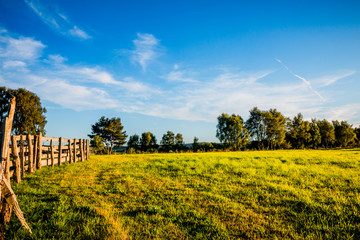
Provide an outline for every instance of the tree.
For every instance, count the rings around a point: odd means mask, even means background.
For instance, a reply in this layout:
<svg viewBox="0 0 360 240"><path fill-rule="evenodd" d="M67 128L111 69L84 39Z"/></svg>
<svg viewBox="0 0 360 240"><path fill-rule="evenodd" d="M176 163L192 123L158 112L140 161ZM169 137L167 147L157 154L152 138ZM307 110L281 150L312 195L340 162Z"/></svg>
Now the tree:
<svg viewBox="0 0 360 240"><path fill-rule="evenodd" d="M102 116L99 120L98 122L91 126L92 130L92 134L87 135L92 139L97 135L101 137L107 149L109 154L111 154L114 146L119 147L123 146L126 142L127 134L126 136L126 131L123 131L124 126L122 126L120 118L105 118L105 116Z"/></svg>
<svg viewBox="0 0 360 240"><path fill-rule="evenodd" d="M335 141L335 129L333 125L331 123L324 119L325 120L319 120L317 123L318 126L320 130L321 139L321 143L323 147L327 148L333 145Z"/></svg>
<svg viewBox="0 0 360 240"><path fill-rule="evenodd" d="M4 87L0 87L0 100L1 104L0 111L0 117L2 122L7 115L9 107L10 100L14 95L16 98L16 107L14 116L13 125L12 131L17 135L26 134L30 134L35 135L41 133L45 136L45 126L47 122L45 117L46 109L41 106L40 98L35 94L25 89L21 88L16 90L8 89Z"/></svg>
<svg viewBox="0 0 360 240"><path fill-rule="evenodd" d="M301 148L307 147L310 145L311 137L310 128L310 124L308 121L304 121L301 113L299 113L295 116L291 122L291 119L288 123L288 131L286 135L287 140L291 143L292 147L300 149Z"/></svg>
<svg viewBox="0 0 360 240"><path fill-rule="evenodd" d="M256 141L258 149L262 148L264 147L263 142L265 140L266 136L266 130L264 120L264 112L263 112L256 107L254 107L254 108L250 110L250 116L248 120L246 121L245 126L248 130L250 134L253 141Z"/></svg>
<svg viewBox="0 0 360 240"><path fill-rule="evenodd" d="M91 139L90 144L94 149L94 152L97 154L102 154L106 152L106 150L104 145L103 140L99 135L96 135Z"/></svg>
<svg viewBox="0 0 360 240"><path fill-rule="evenodd" d="M218 118L218 122L217 127L216 136L225 147L235 151L240 149L246 145L249 141L250 135L246 129L243 124L243 119L238 115L232 114L231 116L223 113Z"/></svg>
<svg viewBox="0 0 360 240"><path fill-rule="evenodd" d="M175 146L176 150L180 151L184 149L184 145L183 138L182 134L178 133L177 133L175 137Z"/></svg>
<svg viewBox="0 0 360 240"><path fill-rule="evenodd" d="M157 143L156 137L150 132L146 132L142 133L140 141L141 150L143 151L147 151L151 149L156 149L158 148Z"/></svg>
<svg viewBox="0 0 360 240"><path fill-rule="evenodd" d="M199 148L199 139L196 137L194 137L192 147L192 149L195 153Z"/></svg>
<svg viewBox="0 0 360 240"><path fill-rule="evenodd" d="M139 136L135 134L131 136L130 136L127 144L129 149L132 148L136 150L139 150L140 145Z"/></svg>
<svg viewBox="0 0 360 240"><path fill-rule="evenodd" d="M163 151L168 152L173 150L175 143L175 134L171 131L167 131L167 133L163 135L161 142L162 147Z"/></svg>
<svg viewBox="0 0 360 240"><path fill-rule="evenodd" d="M354 129L354 133L356 134L356 139L355 139L358 145L360 144L360 126Z"/></svg>
<svg viewBox="0 0 360 240"><path fill-rule="evenodd" d="M348 144L354 143L356 138L356 134L353 129L352 126L345 121L341 121L341 123L337 121L333 121L333 123L335 130L335 137L337 146L342 147L346 147L350 145Z"/></svg>
<svg viewBox="0 0 360 240"><path fill-rule="evenodd" d="M276 149L274 148L279 147L285 142L286 124L286 120L284 116L279 112L275 109L270 109L270 110L264 113L264 121L266 129L266 139L271 150L272 149Z"/></svg>
<svg viewBox="0 0 360 240"><path fill-rule="evenodd" d="M321 138L320 129L317 123L317 121L316 119L312 119L310 123L310 131L309 131L311 136L310 143L310 147L317 148L321 143Z"/></svg>

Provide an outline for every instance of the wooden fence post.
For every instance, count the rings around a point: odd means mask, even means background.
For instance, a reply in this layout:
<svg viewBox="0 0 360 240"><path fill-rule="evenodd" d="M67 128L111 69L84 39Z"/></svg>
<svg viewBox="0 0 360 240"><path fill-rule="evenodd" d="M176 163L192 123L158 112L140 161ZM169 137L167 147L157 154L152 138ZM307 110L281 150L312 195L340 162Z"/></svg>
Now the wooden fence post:
<svg viewBox="0 0 360 240"><path fill-rule="evenodd" d="M71 143L71 139L68 140L68 144L69 150L68 148L69 158L69 163L72 163L72 150Z"/></svg>
<svg viewBox="0 0 360 240"><path fill-rule="evenodd" d="M20 157L21 173L21 177L22 179L25 175L25 157L24 140L24 135L21 135L20 140Z"/></svg>
<svg viewBox="0 0 360 240"><path fill-rule="evenodd" d="M62 139L60 136L59 141L59 146L58 161L58 165L60 166L61 165L62 153Z"/></svg>
<svg viewBox="0 0 360 240"><path fill-rule="evenodd" d="M37 163L38 147L38 136L36 135L34 135L34 139L33 150L34 154L33 159L33 171L35 172L37 169Z"/></svg>
<svg viewBox="0 0 360 240"><path fill-rule="evenodd" d="M52 138L50 142L51 156L51 167L54 167L54 148L53 141Z"/></svg>
<svg viewBox="0 0 360 240"><path fill-rule="evenodd" d="M15 163L15 171L14 173L15 177L15 181L18 183L22 182L21 181L21 173L20 160L17 145L17 138L14 136L11 137L12 145L12 150L13 160Z"/></svg>
<svg viewBox="0 0 360 240"><path fill-rule="evenodd" d="M80 152L80 156L82 163L84 161L83 146L83 141L81 138L79 141Z"/></svg>
<svg viewBox="0 0 360 240"><path fill-rule="evenodd" d="M29 173L33 173L33 148L32 144L31 135L29 134L28 133L27 138L29 151L28 166L28 171Z"/></svg>
<svg viewBox="0 0 360 240"><path fill-rule="evenodd" d="M40 132L38 136L37 148L38 150L36 162L37 163L36 167L37 169L41 169L42 165L42 159L41 161L42 157L42 133Z"/></svg>
<svg viewBox="0 0 360 240"><path fill-rule="evenodd" d="M77 156L77 152L76 143L76 137L74 140L74 158L73 156L74 163L75 163L77 159L76 160Z"/></svg>
<svg viewBox="0 0 360 240"><path fill-rule="evenodd" d="M87 138L87 160L89 160L90 156L90 148L89 141Z"/></svg>
<svg viewBox="0 0 360 240"><path fill-rule="evenodd" d="M5 174L4 174L6 179L10 182L10 162L11 164L10 157L10 149L8 149L8 155L7 153L6 163Z"/></svg>

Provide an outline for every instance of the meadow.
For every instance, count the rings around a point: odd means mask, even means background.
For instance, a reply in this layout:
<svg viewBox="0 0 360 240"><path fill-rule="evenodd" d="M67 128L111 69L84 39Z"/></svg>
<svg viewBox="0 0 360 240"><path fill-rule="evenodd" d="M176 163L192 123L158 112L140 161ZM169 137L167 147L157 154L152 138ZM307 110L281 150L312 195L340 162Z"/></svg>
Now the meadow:
<svg viewBox="0 0 360 240"><path fill-rule="evenodd" d="M346 150L302 150L254 151L219 153L203 153L91 156L90 160L69 165L44 168L34 174L26 176L21 184L12 183L22 209L34 234L30 235L20 225L16 217L12 216L10 225L4 230L6 239L360 239L360 148Z"/></svg>

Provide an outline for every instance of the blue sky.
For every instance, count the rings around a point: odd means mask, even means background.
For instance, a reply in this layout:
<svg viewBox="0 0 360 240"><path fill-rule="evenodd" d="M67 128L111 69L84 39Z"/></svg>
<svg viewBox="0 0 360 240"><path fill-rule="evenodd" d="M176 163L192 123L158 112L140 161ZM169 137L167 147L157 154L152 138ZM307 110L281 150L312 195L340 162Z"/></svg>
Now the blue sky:
<svg viewBox="0 0 360 240"><path fill-rule="evenodd" d="M183 134L185 141L191 143L195 135L202 141L217 141L215 136L217 116L224 112L240 114L246 120L252 107L257 106L264 111L274 107L290 118L300 112L308 119L346 120L355 126L360 125L360 74L360 2L355 1L141 1L120 1L0 0L0 84L10 88L22 87L34 92L41 98L43 106L47 108L47 136L85 139L92 126L102 115L109 117L120 117L128 135L151 131L160 139L167 130Z"/></svg>

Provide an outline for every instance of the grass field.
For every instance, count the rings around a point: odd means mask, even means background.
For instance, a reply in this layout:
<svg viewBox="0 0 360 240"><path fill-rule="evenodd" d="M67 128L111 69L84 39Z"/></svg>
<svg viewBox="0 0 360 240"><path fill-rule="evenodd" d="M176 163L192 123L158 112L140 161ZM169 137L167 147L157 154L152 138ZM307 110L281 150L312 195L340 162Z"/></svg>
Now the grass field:
<svg viewBox="0 0 360 240"><path fill-rule="evenodd" d="M20 225L16 217L12 216L11 223L5 230L5 239L188 239L341 239L360 239L360 149L349 150L306 150L179 154L91 156L90 161L52 168L48 167L26 177L21 184L12 183L26 218L33 232L31 236Z"/></svg>

